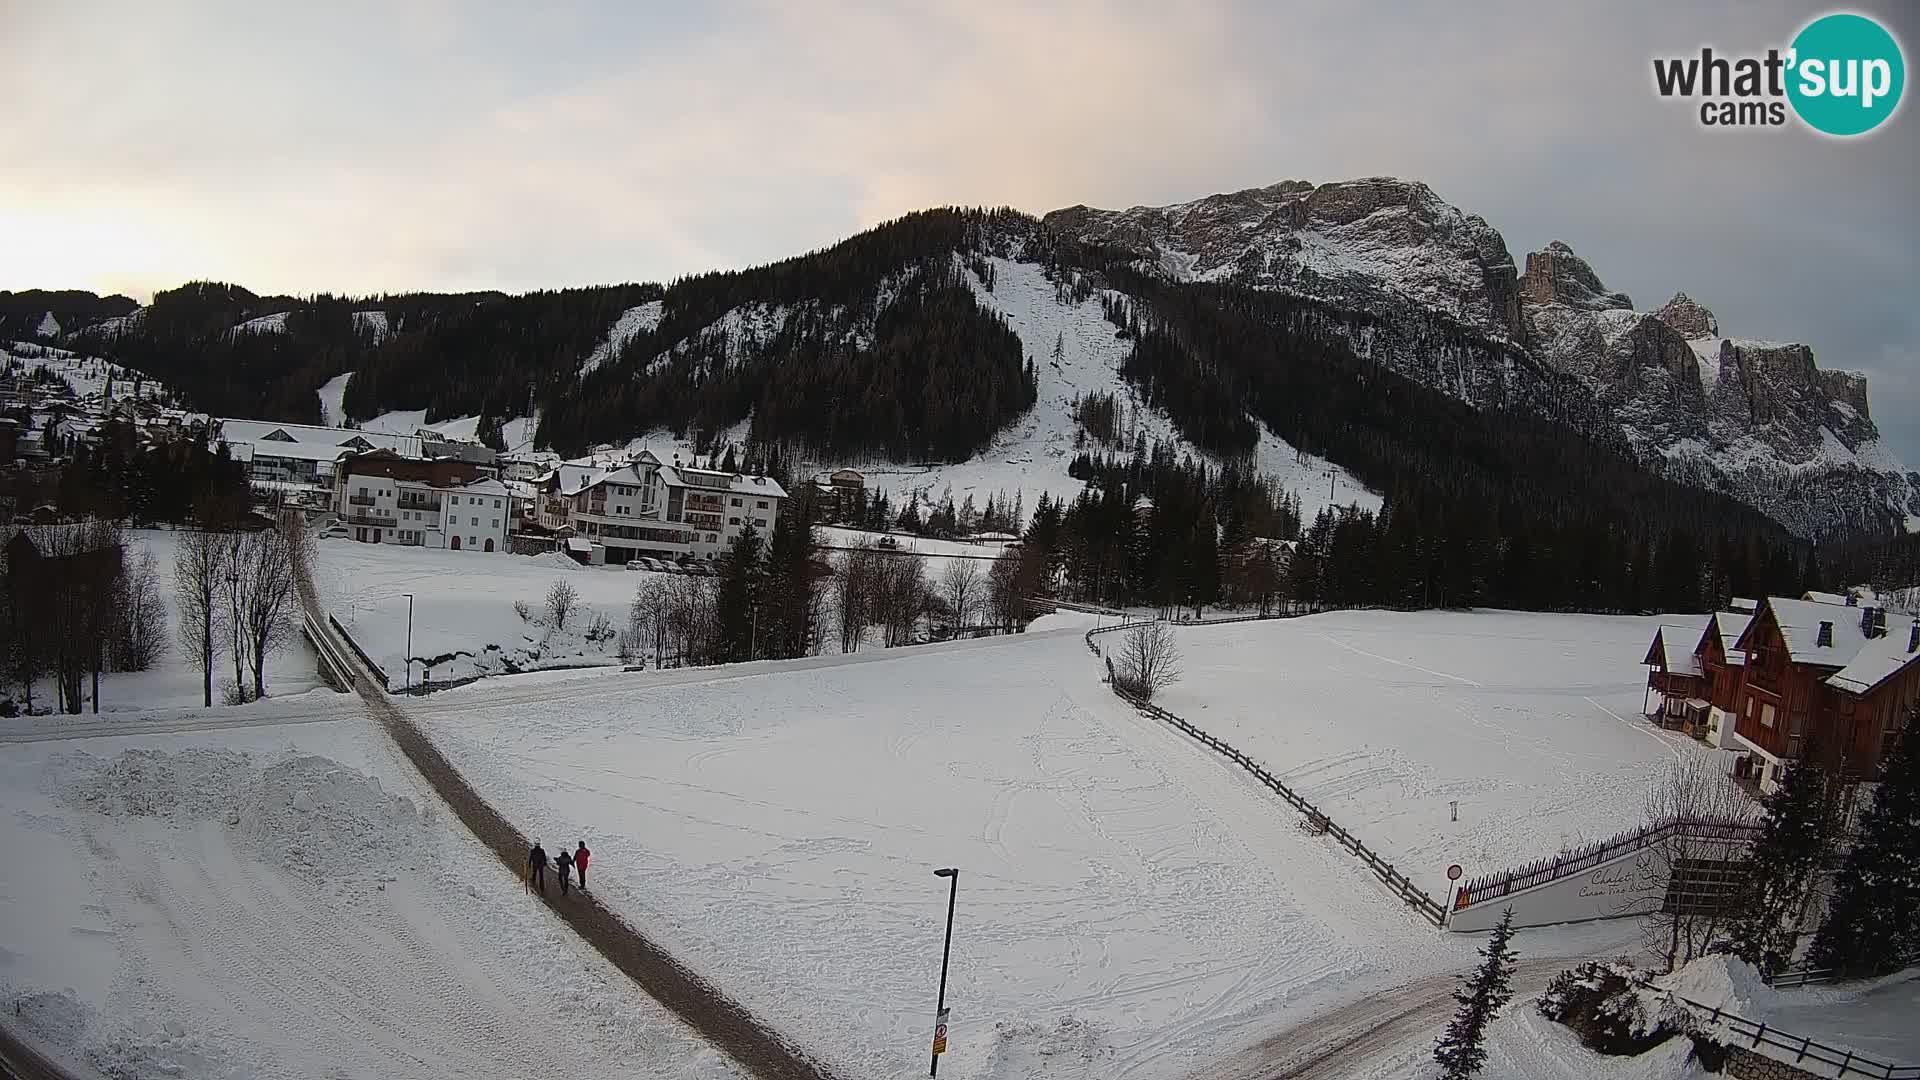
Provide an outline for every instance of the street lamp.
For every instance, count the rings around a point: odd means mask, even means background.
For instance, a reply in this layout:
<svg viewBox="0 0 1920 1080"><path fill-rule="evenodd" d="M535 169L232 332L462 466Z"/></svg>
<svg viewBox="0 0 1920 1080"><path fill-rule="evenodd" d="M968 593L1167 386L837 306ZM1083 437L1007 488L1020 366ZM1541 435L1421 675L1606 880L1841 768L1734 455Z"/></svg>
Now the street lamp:
<svg viewBox="0 0 1920 1080"><path fill-rule="evenodd" d="M413 604L414 596L411 592L404 594L408 601L408 618L405 655L406 673L405 678L406 688L410 690L411 684L411 636L413 621Z"/></svg>
<svg viewBox="0 0 1920 1080"><path fill-rule="evenodd" d="M948 910L936 1015L936 1027L933 1043L929 1077L937 1076L938 1058L945 1051L947 1012L944 1002L948 973L957 887L958 868L941 868L934 871L936 877L948 878L950 882L949 906Z"/></svg>

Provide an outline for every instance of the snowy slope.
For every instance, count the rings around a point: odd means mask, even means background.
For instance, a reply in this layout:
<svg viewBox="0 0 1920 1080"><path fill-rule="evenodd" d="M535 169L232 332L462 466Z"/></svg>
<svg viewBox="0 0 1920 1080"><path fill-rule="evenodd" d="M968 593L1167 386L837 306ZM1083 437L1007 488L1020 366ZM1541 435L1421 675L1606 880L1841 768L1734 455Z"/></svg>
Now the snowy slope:
<svg viewBox="0 0 1920 1080"><path fill-rule="evenodd" d="M354 372L346 372L329 380L317 390L320 405L321 421L322 426L337 427L344 426L346 419L342 403L346 389L353 376Z"/></svg>
<svg viewBox="0 0 1920 1080"><path fill-rule="evenodd" d="M0 346L0 366L15 362L27 369L42 369L59 376L71 387L77 397L85 398L103 395L107 384L111 379L116 400L130 397L134 394L136 374L140 380L141 399L172 400L172 391L163 383L107 360L63 349L31 343L15 342Z"/></svg>
<svg viewBox="0 0 1920 1080"><path fill-rule="evenodd" d="M39 337L46 338L57 337L61 331L61 325L50 310L44 314L35 332Z"/></svg>
<svg viewBox="0 0 1920 1080"><path fill-rule="evenodd" d="M385 311L375 310L353 312L353 317L356 329L365 330L371 333L373 341L376 345L385 340L390 331L388 315Z"/></svg>
<svg viewBox="0 0 1920 1080"><path fill-rule="evenodd" d="M1123 708L1101 683L1072 616L1052 616L1020 636L748 665L633 674L552 675L434 695L413 710L488 799L546 834L587 837L607 868L595 891L847 1075L905 1078L920 1073L946 897L931 868L961 867L952 981L953 1045L942 1075L999 1080L1185 1077L1329 1006L1470 963L1473 942L1416 921L1345 854L1303 832L1285 805L1177 732ZM1523 935L1521 948L1537 958L1592 944L1555 929ZM1510 651L1510 641L1479 639L1487 663Z"/></svg>
<svg viewBox="0 0 1920 1080"><path fill-rule="evenodd" d="M1396 614L1354 611L1299 619L1179 630L1185 679L1164 693L1163 706L1248 752L1407 872L1414 882L1438 898L1447 895L1446 866L1459 861L1469 876L1495 871L1642 824L1646 783L1681 755L1710 753L1691 740L1668 735L1639 719L1646 679L1638 661L1661 618L1546 615L1500 612ZM1449 802L1459 802L1459 822L1451 821Z"/></svg>
<svg viewBox="0 0 1920 1080"><path fill-rule="evenodd" d="M1193 451L1166 415L1144 405L1133 387L1119 373L1129 347L1103 315L1098 296L1079 303L1057 297L1055 287L1037 264L992 257L994 286L991 290L971 271L967 277L981 306L1003 316L1037 366L1039 398L1031 411L1012 423L985 451L966 462L929 468L858 462L839 462L862 471L870 485L888 491L896 503L915 493L937 501L950 488L957 502L970 492L980 504L993 493L1020 494L1030 510L1042 492L1071 500L1085 485L1067 474L1067 466L1077 452L1078 425L1072 413L1074 399L1093 394L1112 393L1132 419L1132 430L1151 443L1163 440ZM1377 508L1381 500L1341 469L1310 455L1304 459L1283 440L1263 429L1257 455L1260 468L1301 496L1303 514L1308 521L1328 502L1329 472L1333 472L1333 503Z"/></svg>
<svg viewBox="0 0 1920 1080"><path fill-rule="evenodd" d="M0 1004L17 1030L78 1071L130 1080L303 1080L320 1076L511 1080L545 1074L632 1078L727 1078L735 1071L550 914L523 898L516 880L447 813L375 727L360 719L222 732L37 743L0 755L0 850L15 869L0 892Z"/></svg>
<svg viewBox="0 0 1920 1080"><path fill-rule="evenodd" d="M286 322L289 312L279 312L244 321L233 327L229 333L236 335L246 333L286 333Z"/></svg>
<svg viewBox="0 0 1920 1080"><path fill-rule="evenodd" d="M659 325L664 306L662 301L655 300L628 309L621 314L605 336L582 362L578 372L579 377L584 378L610 358L618 354L638 334L651 332Z"/></svg>

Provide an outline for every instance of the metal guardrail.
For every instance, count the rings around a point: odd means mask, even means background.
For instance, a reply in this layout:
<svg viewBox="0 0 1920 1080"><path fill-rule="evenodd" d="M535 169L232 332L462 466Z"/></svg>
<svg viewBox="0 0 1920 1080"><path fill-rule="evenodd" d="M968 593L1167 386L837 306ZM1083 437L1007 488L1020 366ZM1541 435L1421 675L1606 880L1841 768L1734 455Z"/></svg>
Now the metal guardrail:
<svg viewBox="0 0 1920 1080"><path fill-rule="evenodd" d="M1753 839L1761 830L1759 823L1727 820L1683 819L1654 823L1590 844L1504 871L1471 879L1458 893L1456 908L1498 899L1543 884L1579 874L1626 853L1652 846L1677 833L1735 841Z"/></svg>
<svg viewBox="0 0 1920 1080"><path fill-rule="evenodd" d="M1760 973L1763 982L1775 989L1787 989L1809 985L1826 984L1844 981L1850 977L1830 968L1792 967L1769 973L1763 969ZM1902 956L1896 971L1920 964L1920 949Z"/></svg>
<svg viewBox="0 0 1920 1080"><path fill-rule="evenodd" d="M1669 1000L1681 1002L1695 1010L1703 1011L1707 1022L1722 1027L1756 1049L1764 1046L1795 1054L1788 1064L1799 1065L1811 1062L1837 1069L1839 1077L1854 1074L1879 1080L1920 1080L1920 1066L1897 1065L1878 1061L1850 1050L1818 1042L1810 1038L1772 1029L1767 1025L1679 995L1667 994ZM1770 1054L1765 1056L1774 1060L1786 1060Z"/></svg>
<svg viewBox="0 0 1920 1080"><path fill-rule="evenodd" d="M366 669L378 676L380 680L380 689L385 690L390 684L390 679L382 667L375 663L332 614L327 614L327 622L330 627L364 665Z"/></svg>
<svg viewBox="0 0 1920 1080"><path fill-rule="evenodd" d="M1143 714L1170 724L1232 761L1278 795L1306 818L1314 830L1331 836L1357 858L1398 896L1424 918L1436 926L1445 925L1446 907L1417 887L1393 865L1270 772L1264 765L1225 741L1217 738L1175 714L1115 688L1114 693ZM1090 650L1098 655L1100 650L1093 640L1095 636L1150 624L1156 620L1139 620L1087 631L1085 638Z"/></svg>

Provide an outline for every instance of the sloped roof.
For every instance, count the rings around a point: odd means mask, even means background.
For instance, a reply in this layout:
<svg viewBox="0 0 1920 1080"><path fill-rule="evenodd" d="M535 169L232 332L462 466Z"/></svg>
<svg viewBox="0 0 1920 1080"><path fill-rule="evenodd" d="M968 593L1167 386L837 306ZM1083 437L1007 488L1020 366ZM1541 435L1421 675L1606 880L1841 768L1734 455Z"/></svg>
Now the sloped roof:
<svg viewBox="0 0 1920 1080"><path fill-rule="evenodd" d="M1698 641L1702 635L1702 629L1675 624L1661 624L1642 664L1660 664L1663 670L1671 674L1700 675L1701 669L1690 643Z"/></svg>
<svg viewBox="0 0 1920 1080"><path fill-rule="evenodd" d="M420 439L416 436L389 435L355 429L280 423L234 418L220 418L220 437L230 444L271 442L276 451L291 445L343 446L357 439L372 448L389 449L408 457L423 457ZM281 432L292 442L272 437Z"/></svg>
<svg viewBox="0 0 1920 1080"><path fill-rule="evenodd" d="M1718 633L1727 663L1735 665L1745 665L1746 654L1737 647L1739 640L1753 620L1755 612L1751 611L1724 611L1715 613L1710 617L1709 631Z"/></svg>
<svg viewBox="0 0 1920 1080"><path fill-rule="evenodd" d="M1768 597L1766 602L1773 612L1792 662L1837 667L1846 666L1868 641L1861 627L1861 608L1815 601ZM1818 645L1819 629L1823 622L1833 625L1831 645Z"/></svg>
<svg viewBox="0 0 1920 1080"><path fill-rule="evenodd" d="M787 492L778 482L768 477L760 476L721 473L716 470L695 470L688 467L662 466L659 471L663 481L669 485L707 490L729 491L734 494L754 496L760 498L787 498ZM693 482L688 478L689 473L698 475L707 482Z"/></svg>
<svg viewBox="0 0 1920 1080"><path fill-rule="evenodd" d="M1866 642L1847 665L1826 679L1827 685L1856 694L1862 694L1897 674L1908 666L1920 661L1920 651L1909 651L1909 646L1914 640L1914 623L1910 621L1903 624L1890 625L1886 634Z"/></svg>
<svg viewBox="0 0 1920 1080"><path fill-rule="evenodd" d="M457 489L460 493L476 496L497 496L504 497L510 495L510 491L504 483L496 479L486 478L462 486Z"/></svg>
<svg viewBox="0 0 1920 1080"><path fill-rule="evenodd" d="M1844 595L1826 592L1809 590L1800 598L1804 601L1832 605L1846 605L1847 599Z"/></svg>

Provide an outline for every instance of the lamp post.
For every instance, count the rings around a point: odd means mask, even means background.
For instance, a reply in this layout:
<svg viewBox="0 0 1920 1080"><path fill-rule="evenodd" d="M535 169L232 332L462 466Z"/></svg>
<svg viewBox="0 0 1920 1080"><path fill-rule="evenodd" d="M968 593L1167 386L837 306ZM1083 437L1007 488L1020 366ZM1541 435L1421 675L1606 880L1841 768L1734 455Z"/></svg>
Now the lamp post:
<svg viewBox="0 0 1920 1080"><path fill-rule="evenodd" d="M936 1028L932 1051L929 1077L937 1076L939 1055L945 1051L947 1011L944 1002L948 971L957 888L958 868L941 868L934 871L935 876L950 879L949 906L948 910L936 1015Z"/></svg>
<svg viewBox="0 0 1920 1080"><path fill-rule="evenodd" d="M411 688L411 636L413 620L413 604L414 596L411 592L404 594L408 601L408 617L405 658L406 670L405 681L407 690Z"/></svg>

